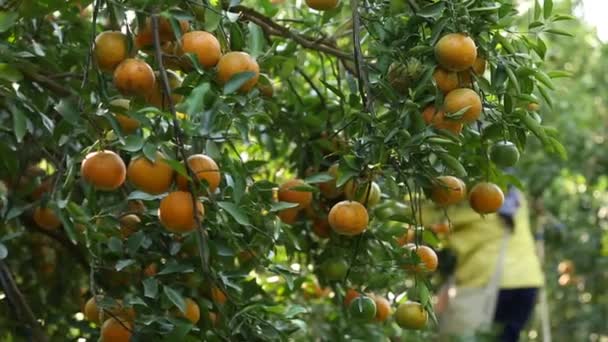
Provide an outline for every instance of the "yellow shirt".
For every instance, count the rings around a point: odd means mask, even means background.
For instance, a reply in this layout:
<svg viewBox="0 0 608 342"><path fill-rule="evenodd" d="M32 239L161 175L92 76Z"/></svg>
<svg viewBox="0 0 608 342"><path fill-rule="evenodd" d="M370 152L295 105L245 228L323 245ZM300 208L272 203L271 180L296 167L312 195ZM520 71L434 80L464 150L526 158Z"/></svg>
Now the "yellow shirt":
<svg viewBox="0 0 608 342"><path fill-rule="evenodd" d="M496 214L482 216L473 211L467 204L448 208L447 214L452 224L453 230L450 234L447 243L457 256L457 263L455 271L455 278L457 286L477 287L486 285L494 273L502 242L503 234L510 233L502 219ZM510 289L514 288L541 287L543 283L543 277L539 260L536 254L534 242L530 228L529 213L526 200L522 197L520 201L520 206L515 215L514 231L509 241L506 254L501 283L501 288ZM443 211L437 211L426 207L423 211L423 221L425 225L439 222L444 216Z"/></svg>

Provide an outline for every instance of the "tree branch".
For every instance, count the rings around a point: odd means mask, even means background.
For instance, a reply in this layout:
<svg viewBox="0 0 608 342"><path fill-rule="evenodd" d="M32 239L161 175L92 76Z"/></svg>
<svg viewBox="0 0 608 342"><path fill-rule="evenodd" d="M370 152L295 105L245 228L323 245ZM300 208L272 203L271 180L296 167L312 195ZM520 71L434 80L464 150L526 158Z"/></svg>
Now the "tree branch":
<svg viewBox="0 0 608 342"><path fill-rule="evenodd" d="M338 58L341 60L347 70L353 74L357 74L356 70L353 70L349 63L354 59L352 55L336 47L335 44L323 38L316 40L293 31L287 27L278 24L271 19L256 11L247 7L239 5L227 8L226 10L232 13L238 13L243 18L258 25L269 35L277 36L290 39L304 47L313 50L320 51Z"/></svg>
<svg viewBox="0 0 608 342"><path fill-rule="evenodd" d="M33 336L33 340L44 342L48 341L48 337L43 332L31 309L16 284L8 266L3 260L0 260L0 285L3 289L8 299L11 303L15 312L17 318L23 322L23 324L29 327Z"/></svg>
<svg viewBox="0 0 608 342"><path fill-rule="evenodd" d="M358 78L359 92L365 109L368 113L373 114L373 99L371 96L369 82L366 71L364 69L364 61L361 48L361 40L360 36L361 26L358 4L358 0L352 0L351 3L352 10L353 30L352 34L353 38L353 47L354 57Z"/></svg>

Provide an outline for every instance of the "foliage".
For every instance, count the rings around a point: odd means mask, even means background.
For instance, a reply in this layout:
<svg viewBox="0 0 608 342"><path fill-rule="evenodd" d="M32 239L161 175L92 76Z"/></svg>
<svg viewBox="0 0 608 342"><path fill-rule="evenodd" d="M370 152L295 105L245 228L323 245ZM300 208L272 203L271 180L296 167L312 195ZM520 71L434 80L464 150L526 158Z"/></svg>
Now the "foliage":
<svg viewBox="0 0 608 342"><path fill-rule="evenodd" d="M522 153L533 135L545 151L566 157L555 131L544 125L528 104L541 101L549 108L555 100L550 94L562 72L547 72L547 39L568 35L559 24L570 17L552 13L553 1L536 2L527 31L518 31L518 14L512 0L437 1L341 2L336 9L320 12L297 5L267 1L128 1L86 1L12 2L0 15L0 166L0 176L7 188L2 197L0 259L15 276L17 287L42 323L41 330L54 340L99 337L99 329L77 314L92 295L104 294L99 305L107 311L118 300L136 310L134 336L139 340L244 340L379 339L426 340L436 331L430 296L437 279L419 270L419 257L400 246L396 238L420 225L418 211L436 176L449 174L464 178L469 185L486 180L502 185L520 182L492 163L487 154L494 141L511 140ZM177 71L184 81L174 89L176 111L167 100L155 105L146 97L132 97L126 115L141 122L141 128L129 135L114 114L122 110L110 102L123 97L112 83L112 74L100 71L91 55L93 38L101 31L120 30L129 36L129 48L135 52L137 37L156 14L168 22L177 42L183 33L178 20L190 21L190 27L214 33L225 51L245 51L255 58L275 94L263 94L264 76L254 90L243 92L241 86L256 76L254 71L239 73L224 84L217 83L216 70L205 68L195 56L154 43L152 48L141 47L135 55L156 70L158 84L164 79L164 67ZM192 182L189 189L204 205L202 224L193 232L181 235L168 232L160 224L157 212L162 195L147 194L127 182L117 191L98 191L81 177L81 164L87 153L102 150L115 150L126 163L139 155L153 161L160 150L175 173L193 178L182 161L187 156L202 152L215 160L223 177L217 191L210 193L206 182ZM465 32L472 37L489 67L477 76L465 71L483 100L483 117L458 134L426 125L421 113L429 103L441 107L445 96L436 88L434 45L449 32ZM331 232L329 240L312 233L315 220L323 220L332 206L342 198L326 198L317 185L334 179L326 169L338 162L337 184L378 182L384 195L376 210L367 207L370 220L367 231L353 238ZM387 323L354 324L342 300L348 287L387 297L394 306L407 300L420 301L431 316L427 331L402 330L391 318ZM299 212L293 223L284 223L276 216L296 206L280 200L279 184L296 176L307 183L292 190L312 193L313 205ZM38 323L8 313L10 308L3 305L0 323L7 338L29 335ZM32 221L32 212L39 207L50 207L62 223L61 230L45 230ZM345 258L349 267L343 280L329 280L322 270L325 260ZM186 298L193 298L201 308L201 319L196 325L178 315L185 310ZM440 248L439 238L430 230L415 230L415 243ZM121 216L130 213L139 215L141 221L131 234L121 233ZM128 206L138 200L144 203L143 213ZM458 121L467 109L447 114ZM12 306L14 298L3 284Z"/></svg>

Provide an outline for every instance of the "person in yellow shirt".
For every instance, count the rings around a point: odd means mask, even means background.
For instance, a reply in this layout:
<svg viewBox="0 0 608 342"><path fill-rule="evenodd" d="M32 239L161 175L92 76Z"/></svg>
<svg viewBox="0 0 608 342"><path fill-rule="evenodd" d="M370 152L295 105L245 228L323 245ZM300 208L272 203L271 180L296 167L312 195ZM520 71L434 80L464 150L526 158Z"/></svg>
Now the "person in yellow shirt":
<svg viewBox="0 0 608 342"><path fill-rule="evenodd" d="M500 341L509 342L518 341L520 333L533 311L538 290L544 282L539 259L536 254L533 237L531 231L528 207L524 195L514 187L510 187L505 197L505 201L498 213L482 216L470 209L468 205L464 204L448 209L446 213L434 210L425 210L423 217L424 223L438 222L447 215L452 226L452 230L447 240L447 246L456 257L456 265L452 276L454 289L482 289L495 298L489 299L495 307L493 321L499 329ZM445 308L450 305L448 287L444 287L440 296L440 302L437 308L439 316ZM476 310L473 303L465 310ZM471 331L459 331L463 334L471 334ZM466 325L456 329L467 330ZM494 291L490 288L495 282Z"/></svg>

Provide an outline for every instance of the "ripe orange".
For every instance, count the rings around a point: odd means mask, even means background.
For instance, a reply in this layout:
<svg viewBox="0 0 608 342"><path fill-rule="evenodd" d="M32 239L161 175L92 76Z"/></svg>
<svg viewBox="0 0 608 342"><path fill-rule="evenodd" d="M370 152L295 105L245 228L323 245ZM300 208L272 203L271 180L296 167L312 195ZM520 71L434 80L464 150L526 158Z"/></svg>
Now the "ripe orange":
<svg viewBox="0 0 608 342"><path fill-rule="evenodd" d="M351 236L360 234L366 230L369 222L368 212L364 206L358 202L352 201L341 201L333 206L330 211L328 217L329 224L336 233L343 235L347 235Z"/></svg>
<svg viewBox="0 0 608 342"><path fill-rule="evenodd" d="M404 246L408 244L413 243L415 240L416 233L415 229L409 228L411 229L407 229L406 233L398 237L396 241L399 246Z"/></svg>
<svg viewBox="0 0 608 342"><path fill-rule="evenodd" d="M195 301L190 298L185 298L186 308L186 309L185 313L180 312L180 315L195 324L199 321L200 317L200 311L199 306Z"/></svg>
<svg viewBox="0 0 608 342"><path fill-rule="evenodd" d="M153 45L153 34L151 22L151 18L147 18L143 26L139 29L135 39L135 43L137 48L143 48L148 46ZM161 43L169 41L174 40L175 36L173 29L168 19L163 17L159 17L159 37ZM184 20L179 20L180 27L181 33L187 32L190 26L188 21Z"/></svg>
<svg viewBox="0 0 608 342"><path fill-rule="evenodd" d="M462 130L463 124L456 120L453 120L445 117L445 110L438 110L432 105L428 105L424 110L422 114L424 122L430 125L437 129L446 130L458 135Z"/></svg>
<svg viewBox="0 0 608 342"><path fill-rule="evenodd" d="M345 306L349 306L353 300L361 295L359 292L351 288L349 288L346 292L344 298L344 304Z"/></svg>
<svg viewBox="0 0 608 342"><path fill-rule="evenodd" d="M313 232L320 238L329 238L330 236L330 232L331 228L327 219L328 218L318 218L313 221Z"/></svg>
<svg viewBox="0 0 608 342"><path fill-rule="evenodd" d="M575 267L573 261L569 260L562 260L558 265L558 272L561 274L569 274L574 273Z"/></svg>
<svg viewBox="0 0 608 342"><path fill-rule="evenodd" d="M56 230L61 226L61 222L53 210L47 207L37 207L34 212L33 219L36 224L40 227L46 230Z"/></svg>
<svg viewBox="0 0 608 342"><path fill-rule="evenodd" d="M145 61L132 58L128 58L119 64L114 71L114 84L122 95L138 95L142 96L148 94L154 89L156 82L154 73L151 67Z"/></svg>
<svg viewBox="0 0 608 342"><path fill-rule="evenodd" d="M418 329L422 329L426 326L428 319L428 314L420 303L408 301L399 305L395 313L395 319L398 325L402 327L402 328L420 330Z"/></svg>
<svg viewBox="0 0 608 342"><path fill-rule="evenodd" d="M101 340L105 342L130 342L131 336L132 324L125 320L118 321L116 318L110 318L104 322L101 329Z"/></svg>
<svg viewBox="0 0 608 342"><path fill-rule="evenodd" d="M463 71L472 67L477 57L477 48L474 41L468 36L462 33L452 33L444 35L435 46L435 56L439 64L446 69L452 71Z"/></svg>
<svg viewBox="0 0 608 342"><path fill-rule="evenodd" d="M472 67L472 70L476 75L480 76L484 74L485 73L487 61L484 57L478 55Z"/></svg>
<svg viewBox="0 0 608 342"><path fill-rule="evenodd" d="M532 111L535 112L539 110L540 109L540 105L539 104L534 102L531 102L527 104L526 108L528 111Z"/></svg>
<svg viewBox="0 0 608 342"><path fill-rule="evenodd" d="M210 193L214 193L221 181L221 177L218 166L212 158L202 154L195 154L188 157L188 165L190 168L200 181L206 181L208 185L208 189ZM185 191L188 189L188 182L187 178L178 173L177 180L177 185L180 190Z"/></svg>
<svg viewBox="0 0 608 342"><path fill-rule="evenodd" d="M272 97L274 93L274 89L272 81L266 75L262 74L260 74L260 76L258 84L258 88L261 94L266 97L271 98L273 98Z"/></svg>
<svg viewBox="0 0 608 342"><path fill-rule="evenodd" d="M131 213L138 214L143 214L146 210L146 208L144 204L141 200L129 200L127 204L127 211Z"/></svg>
<svg viewBox="0 0 608 342"><path fill-rule="evenodd" d="M131 235L137 231L141 223L141 219L137 215L133 214L129 214L123 216L119 218L121 236L126 239Z"/></svg>
<svg viewBox="0 0 608 342"><path fill-rule="evenodd" d="M97 323L95 324L100 324L100 312L98 307L96 303L95 297L91 297L86 303L83 310L84 315L86 319L90 322Z"/></svg>
<svg viewBox="0 0 608 342"><path fill-rule="evenodd" d="M458 178L451 176L439 176L435 181L432 187L431 192L431 199L439 205L444 206L455 204L461 202L465 197L466 191L466 187L463 181Z"/></svg>
<svg viewBox="0 0 608 342"><path fill-rule="evenodd" d="M206 68L210 68L216 65L220 59L221 55L221 49L220 44L214 35L204 31L192 31L182 35L182 43L181 45L183 53L192 53L196 55L201 65Z"/></svg>
<svg viewBox="0 0 608 342"><path fill-rule="evenodd" d="M291 189L304 186L307 184L305 182L299 179L292 179L282 184L279 189L278 196L279 200L281 201L293 203L297 203L300 205L296 208L304 208L308 207L311 203L313 198L313 194L309 191L293 190Z"/></svg>
<svg viewBox="0 0 608 342"><path fill-rule="evenodd" d="M478 213L483 214L493 213L498 211L504 202L504 195L501 189L495 184L487 182L482 182L475 185L471 190L469 196L469 203L472 209Z"/></svg>
<svg viewBox="0 0 608 342"><path fill-rule="evenodd" d="M330 10L335 8L339 5L339 0L306 0L306 2L307 6L313 9L320 11Z"/></svg>
<svg viewBox="0 0 608 342"><path fill-rule="evenodd" d="M94 52L95 59L100 69L104 71L112 71L124 60L128 57L128 47L127 36L118 31L106 31L97 35L95 39Z"/></svg>
<svg viewBox="0 0 608 342"><path fill-rule="evenodd" d="M341 187L338 188L336 185L337 178L337 174L339 166L338 164L334 164L328 168L327 173L334 178L333 179L319 184L319 188L322 195L326 198L330 199L334 199L340 196L343 192L343 188Z"/></svg>
<svg viewBox="0 0 608 342"><path fill-rule="evenodd" d="M300 210L300 208L296 207L292 208L289 208L281 210L278 212L278 216L281 221L287 224L294 224L297 220Z"/></svg>
<svg viewBox="0 0 608 342"><path fill-rule="evenodd" d="M433 73L433 77L437 86L437 88L445 94L446 94L455 89L459 87L459 78L457 73L455 72L448 71L438 66Z"/></svg>
<svg viewBox="0 0 608 342"><path fill-rule="evenodd" d="M451 230L448 222L441 222L439 223L438 223L431 225L430 229L437 235L445 235L449 234Z"/></svg>
<svg viewBox="0 0 608 342"><path fill-rule="evenodd" d="M158 152L156 154L156 160L153 162L142 156L132 159L128 166L127 173L128 180L138 189L147 193L156 195L166 192L169 190L173 181L174 172L170 165L165 162L165 157L162 153Z"/></svg>
<svg viewBox="0 0 608 342"><path fill-rule="evenodd" d="M438 265L438 259L437 255L434 250L427 246L421 245L417 246L413 244L409 244L404 247L410 250L414 250L421 262L417 265L406 265L405 268L417 273L433 272L437 269Z"/></svg>
<svg viewBox="0 0 608 342"><path fill-rule="evenodd" d="M444 100L444 110L448 113L452 114L460 111L468 107L467 109L458 121L466 123L470 123L476 121L481 114L482 108L482 104L481 99L477 93L471 89L465 88L458 88L448 93Z"/></svg>
<svg viewBox="0 0 608 342"><path fill-rule="evenodd" d="M356 180L351 180L346 183L344 187L344 192L347 199L350 200L356 201L365 205L368 207L372 207L379 203L381 198L381 192L380 188L377 183L374 182L360 183Z"/></svg>
<svg viewBox="0 0 608 342"><path fill-rule="evenodd" d="M253 72L255 75L242 85L239 89L242 92L249 92L256 84L259 77L259 66L255 59L248 54L247 53L238 51L239 52L229 52L221 57L217 65L217 77L220 84L226 84L231 78L240 73L245 72Z"/></svg>
<svg viewBox="0 0 608 342"><path fill-rule="evenodd" d="M135 132L140 126L140 122L136 119L130 117L122 112L123 113L115 112L114 115L123 133L127 134L131 134ZM130 101L126 99L115 99L110 102L110 105L123 108L126 112L129 109Z"/></svg>
<svg viewBox="0 0 608 342"><path fill-rule="evenodd" d="M196 222L194 218L194 212L192 202L192 196L189 192L179 191L173 191L161 200L159 210L159 219L163 226L169 231L175 233L185 233L196 229ZM197 201L197 209L199 220L202 220L204 215L204 209L203 204Z"/></svg>
<svg viewBox="0 0 608 342"><path fill-rule="evenodd" d="M156 275L158 271L158 267L157 263L153 263L155 262L148 264L143 271L143 274L148 277L152 277Z"/></svg>
<svg viewBox="0 0 608 342"><path fill-rule="evenodd" d="M374 301L376 305L376 312L375 321L382 322L386 321L389 316L390 316L391 312L391 307L389 301L385 298L380 296L374 295L370 296Z"/></svg>
<svg viewBox="0 0 608 342"><path fill-rule="evenodd" d="M99 190L110 191L117 189L124 183L126 176L126 167L122 159L114 152L106 150L89 153L82 162L81 167L81 175L84 179L86 181Z"/></svg>
<svg viewBox="0 0 608 342"><path fill-rule="evenodd" d="M225 293L218 287L214 286L211 290L211 299L212 299L214 303L221 305L225 304L227 300L227 297Z"/></svg>

